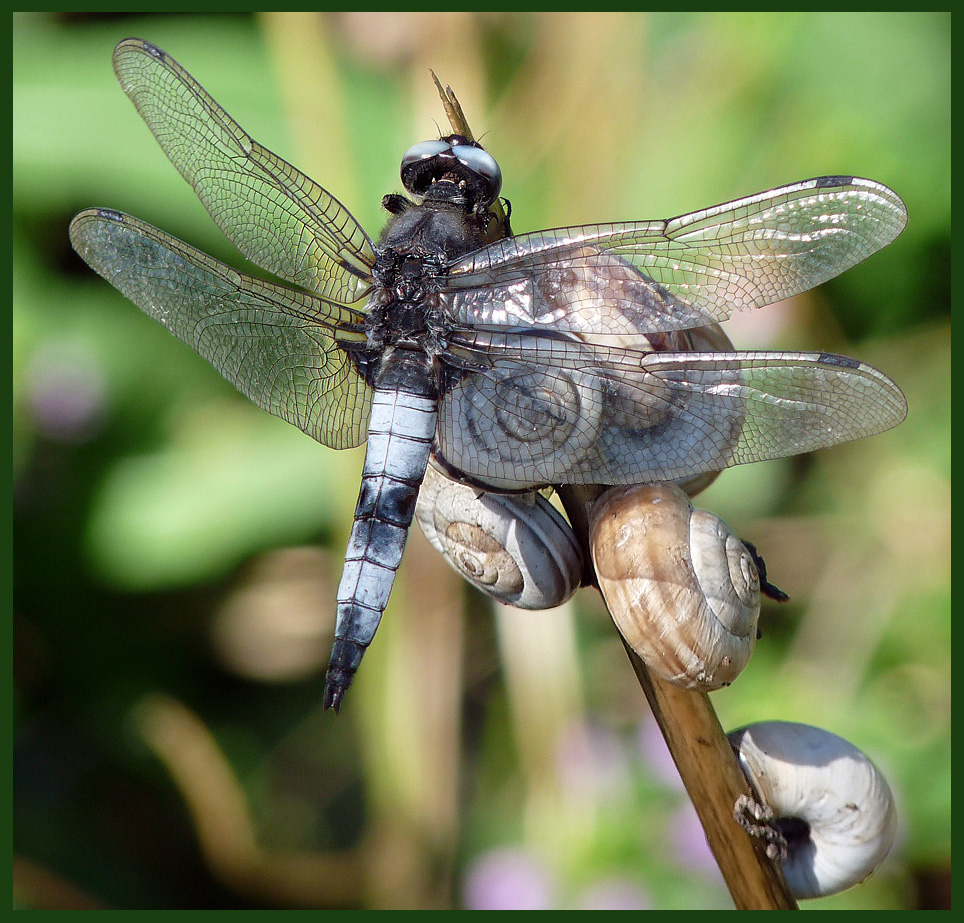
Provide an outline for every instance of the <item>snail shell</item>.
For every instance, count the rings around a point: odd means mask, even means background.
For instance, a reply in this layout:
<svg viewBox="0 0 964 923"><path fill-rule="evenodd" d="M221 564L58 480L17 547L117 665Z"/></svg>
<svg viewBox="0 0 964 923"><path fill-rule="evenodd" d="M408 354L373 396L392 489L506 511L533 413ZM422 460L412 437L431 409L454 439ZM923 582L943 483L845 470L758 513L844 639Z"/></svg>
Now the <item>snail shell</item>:
<svg viewBox="0 0 964 923"><path fill-rule="evenodd" d="M590 543L600 590L623 638L655 674L680 686L707 691L729 684L746 666L755 644L760 606L760 585L756 564L750 552L718 517L693 507L679 486L665 483L609 490L595 503L590 516Z"/></svg>
<svg viewBox="0 0 964 923"><path fill-rule="evenodd" d="M420 491L415 516L429 541L458 573L483 592L501 602L523 609L547 609L560 605L573 595L580 584L583 571L583 558L568 521L542 496L535 493L522 496L484 493L473 487L451 480L430 463Z"/></svg>
<svg viewBox="0 0 964 923"><path fill-rule="evenodd" d="M605 404L602 379L597 374L577 369L546 370L513 360L494 360L485 377L466 375L449 393L439 423L442 445L465 454L447 457L458 468L463 460L469 460L485 473L484 481L497 490L525 490L533 484L567 483L571 466L582 461L600 438ZM524 471L531 476L522 482L512 472ZM519 349L527 348L525 337L519 337ZM541 344L533 338L533 348ZM587 364L592 354L587 350Z"/></svg>
<svg viewBox="0 0 964 923"><path fill-rule="evenodd" d="M534 484L622 484L639 469L626 460L651 458L654 444L673 444L681 460L698 450L716 470L729 467L739 446L744 419L733 407L721 408L711 421L704 406L696 416L683 412L687 400L668 378L651 374L643 389L605 372L607 349L617 345L643 353L730 352L733 347L720 325L693 326L706 319L699 310L685 305L618 255L587 246L572 248L566 268L547 268L533 284L506 286L504 293L513 321L537 329L509 334L512 349L523 355L546 348L545 337L536 330L550 325L567 339L566 361L548 368L508 358L494 359L482 375L463 375L448 393L439 415L436 451L452 468L471 472L478 481L500 491L526 490ZM695 373L692 386L726 388L743 382L738 368L712 374ZM477 308L471 294L455 295L448 306L453 321L475 321ZM718 471L704 471L684 476L680 483L690 495L701 491L716 478ZM652 331L653 310L670 310L687 330ZM603 290L597 280L603 276L607 283ZM579 310L565 310L577 301ZM584 359L576 356L583 344ZM662 473L653 467L650 478Z"/></svg>
<svg viewBox="0 0 964 923"><path fill-rule="evenodd" d="M788 853L781 866L788 885L795 898L806 899L837 893L864 881L886 857L895 839L897 821L894 800L885 778L865 754L845 740L829 732L803 724L775 721L750 725L727 734L746 777L764 803L773 813L776 826L783 830L788 842Z"/></svg>

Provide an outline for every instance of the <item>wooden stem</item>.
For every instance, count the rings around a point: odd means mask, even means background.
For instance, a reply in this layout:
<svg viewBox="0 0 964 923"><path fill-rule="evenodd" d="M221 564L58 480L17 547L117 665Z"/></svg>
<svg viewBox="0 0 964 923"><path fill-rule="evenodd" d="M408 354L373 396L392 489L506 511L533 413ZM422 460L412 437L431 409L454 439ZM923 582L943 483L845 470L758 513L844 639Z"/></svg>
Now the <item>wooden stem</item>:
<svg viewBox="0 0 964 923"><path fill-rule="evenodd" d="M767 857L764 843L746 833L734 819L734 807L740 795L755 796L743 774L707 695L675 686L653 675L638 656L624 641L624 645L640 685L650 705L700 820L709 843L737 909L798 909L778 865ZM589 550L589 506L602 493L602 489L560 488L559 493L581 545ZM586 582L597 586L589 555Z"/></svg>
<svg viewBox="0 0 964 923"><path fill-rule="evenodd" d="M675 686L653 675L634 651L624 643L630 661L674 759L737 909L797 909L796 901L790 894L779 866L767 857L763 841L749 836L734 820L734 805L741 794L754 797L720 724L708 695Z"/></svg>

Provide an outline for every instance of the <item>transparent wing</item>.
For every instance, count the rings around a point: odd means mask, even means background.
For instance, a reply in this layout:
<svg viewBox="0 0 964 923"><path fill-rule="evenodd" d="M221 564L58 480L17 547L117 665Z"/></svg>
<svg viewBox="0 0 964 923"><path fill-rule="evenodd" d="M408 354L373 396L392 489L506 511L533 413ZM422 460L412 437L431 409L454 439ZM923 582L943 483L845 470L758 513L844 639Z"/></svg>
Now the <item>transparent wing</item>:
<svg viewBox="0 0 964 923"><path fill-rule="evenodd" d="M698 327L725 320L738 310L767 305L812 288L845 271L892 241L906 224L906 210L898 195L879 183L855 177L823 177L790 185L665 221L598 225L543 231L498 241L453 263L448 282L448 309L455 323L488 327L539 326L566 332L631 333L643 334Z"/></svg>
<svg viewBox="0 0 964 923"><path fill-rule="evenodd" d="M466 372L441 404L437 449L447 463L494 488L513 489L546 484L627 484L658 480L675 480L735 465L799 454L880 432L898 424L906 414L906 403L898 387L880 372L855 360L829 354L750 352L722 353L642 353L543 336L466 333L461 340L471 348L456 348L465 367L474 363L478 371Z"/></svg>
<svg viewBox="0 0 964 923"><path fill-rule="evenodd" d="M353 447L366 439L371 392L349 358L352 327L363 319L361 313L313 296L246 276L138 219L105 209L89 209L77 215L70 225L70 237L75 250L96 271L134 303L212 363L221 374L263 409L288 421L323 444L336 448Z"/></svg>
<svg viewBox="0 0 964 923"><path fill-rule="evenodd" d="M273 274L342 304L351 304L367 294L374 257L370 239L348 211L322 187L249 137L237 124L173 58L150 43L134 38L122 41L115 49L113 61L118 80L170 160L188 181L216 223L245 256Z"/></svg>

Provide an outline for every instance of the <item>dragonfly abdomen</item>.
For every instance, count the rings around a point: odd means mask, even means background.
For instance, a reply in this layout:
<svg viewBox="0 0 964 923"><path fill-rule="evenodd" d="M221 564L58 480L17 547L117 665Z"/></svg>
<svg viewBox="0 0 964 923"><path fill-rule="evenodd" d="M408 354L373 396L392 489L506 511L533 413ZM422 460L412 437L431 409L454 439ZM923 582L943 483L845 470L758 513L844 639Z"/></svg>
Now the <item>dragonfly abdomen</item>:
<svg viewBox="0 0 964 923"><path fill-rule="evenodd" d="M413 517L418 492L425 473L436 429L438 392L425 355L418 351L397 349L383 362L375 383L362 481L338 594L334 644L328 670L324 705L337 709L376 630L388 601Z"/></svg>

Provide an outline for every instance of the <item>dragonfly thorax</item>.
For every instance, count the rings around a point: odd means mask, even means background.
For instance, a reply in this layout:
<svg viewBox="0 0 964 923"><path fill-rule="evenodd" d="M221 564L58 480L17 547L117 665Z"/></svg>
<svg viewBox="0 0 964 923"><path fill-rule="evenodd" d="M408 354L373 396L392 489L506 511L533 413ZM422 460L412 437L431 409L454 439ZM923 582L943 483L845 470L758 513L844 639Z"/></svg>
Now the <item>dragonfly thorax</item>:
<svg viewBox="0 0 964 923"><path fill-rule="evenodd" d="M445 260L434 253L426 253L418 249L400 250L391 247L380 250L374 272L375 289L370 300L366 329L369 349L377 351L396 345L427 350L439 324L439 304Z"/></svg>

